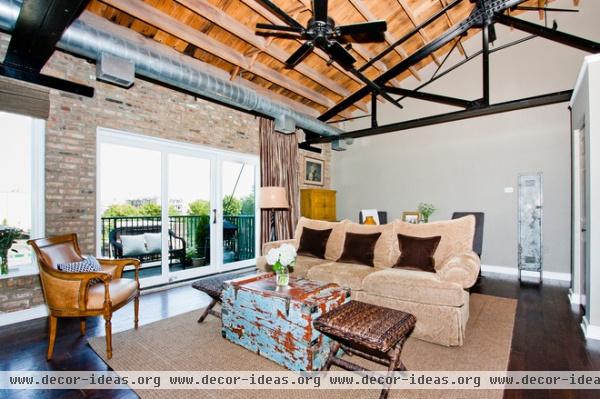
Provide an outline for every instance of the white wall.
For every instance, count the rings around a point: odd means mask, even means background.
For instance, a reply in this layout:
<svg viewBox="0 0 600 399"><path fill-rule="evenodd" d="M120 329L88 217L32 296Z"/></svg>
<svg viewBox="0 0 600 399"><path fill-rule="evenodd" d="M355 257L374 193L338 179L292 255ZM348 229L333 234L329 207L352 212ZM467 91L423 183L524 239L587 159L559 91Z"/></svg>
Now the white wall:
<svg viewBox="0 0 600 399"><path fill-rule="evenodd" d="M453 211L482 211L486 214L483 257L483 264L511 267L517 266L517 177L519 173L544 172L544 270L566 273L570 271L570 114L566 103L555 105L524 110L359 139L346 152L336 153L333 159L333 188L338 190L338 218L356 219L361 208L375 208L388 211L391 218L400 217L402 211L415 210L419 202L432 202L438 209L432 220L449 219ZM587 53L539 38L493 54L491 58L491 99L493 103L573 88L582 60ZM469 99L481 98L481 61L476 59L427 87L424 91ZM582 1L579 14L549 14L550 20L557 18L560 30L600 42L600 30L595 19L600 13L600 1ZM379 104L378 116L380 125L458 109L414 100L406 100L404 111L387 104ZM498 25L498 46L527 35ZM464 44L469 54L480 50L481 42L479 35ZM369 127L367 119L345 124L346 131ZM561 0L551 3L557 7L572 8L572 1ZM519 16L540 23L537 12ZM425 79L433 73L433 65L420 72ZM504 194L504 187L514 187L515 193ZM460 59L458 53L449 60L449 66ZM405 86L411 88L417 84L407 80Z"/></svg>

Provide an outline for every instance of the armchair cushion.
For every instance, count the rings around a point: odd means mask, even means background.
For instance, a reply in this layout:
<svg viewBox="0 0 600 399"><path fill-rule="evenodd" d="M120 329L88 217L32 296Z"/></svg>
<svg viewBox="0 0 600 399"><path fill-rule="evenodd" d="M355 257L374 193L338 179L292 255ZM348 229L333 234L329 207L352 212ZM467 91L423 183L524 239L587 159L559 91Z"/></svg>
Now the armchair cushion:
<svg viewBox="0 0 600 399"><path fill-rule="evenodd" d="M109 282L109 290L112 306L115 307L123 303L136 295L138 286L136 281L132 279L120 278L122 279L116 279ZM105 284L97 284L90 287L88 293L87 310L93 310L101 309L104 307L105 293Z"/></svg>
<svg viewBox="0 0 600 399"><path fill-rule="evenodd" d="M90 272L99 272L103 271L99 263L94 256L89 256L78 262L61 263L57 264L57 269L60 271L73 273ZM89 281L89 285L96 284L102 282L100 279L95 278Z"/></svg>
<svg viewBox="0 0 600 399"><path fill-rule="evenodd" d="M102 271L99 263L94 256L89 256L80 261L74 262L62 263L56 264L59 271L76 273L85 272L98 272Z"/></svg>

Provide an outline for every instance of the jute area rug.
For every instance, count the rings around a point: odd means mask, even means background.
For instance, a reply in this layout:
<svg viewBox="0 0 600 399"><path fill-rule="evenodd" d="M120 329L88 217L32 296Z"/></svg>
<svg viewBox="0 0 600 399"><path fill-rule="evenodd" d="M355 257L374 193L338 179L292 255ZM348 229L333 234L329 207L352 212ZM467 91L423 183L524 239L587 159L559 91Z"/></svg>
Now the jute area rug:
<svg viewBox="0 0 600 399"><path fill-rule="evenodd" d="M210 316L201 325L196 322L201 311L194 311L152 323L135 330L124 331L113 336L113 359L106 360L104 337L89 338L89 344L114 371L171 370L214 371L229 370L244 371L248 370L283 371L282 367L222 338L220 334L220 320ZM470 316L466 331L466 343L461 347L448 348L415 339L408 339L402 354L402 360L409 370L449 370L453 371L468 370L507 370L517 301L512 299L473 294L470 303ZM135 390L142 399L160 398L279 399L311 399L377 398L380 390L179 390ZM502 399L503 390L390 390L389 399L420 398L477 398ZM363 365L373 369L382 369L382 367L365 361ZM354 355L352 361L359 361Z"/></svg>

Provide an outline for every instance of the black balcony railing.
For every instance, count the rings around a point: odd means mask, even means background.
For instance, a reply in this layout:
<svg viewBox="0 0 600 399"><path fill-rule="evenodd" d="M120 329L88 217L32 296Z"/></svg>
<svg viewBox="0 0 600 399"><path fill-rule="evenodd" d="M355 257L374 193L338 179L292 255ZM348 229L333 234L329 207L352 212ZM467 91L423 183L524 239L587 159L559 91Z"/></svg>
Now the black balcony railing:
<svg viewBox="0 0 600 399"><path fill-rule="evenodd" d="M170 245L171 255L176 251L184 249L193 257L208 257L210 245L210 220L208 216L169 216ZM223 235L223 243L227 261L236 261L255 258L255 217L251 215L239 215L237 216L224 216L225 225ZM129 216L125 217L105 217L101 218L102 226L102 233L101 252L104 257L119 257L118 250L115 246L115 232L140 234L144 232L160 232L161 218L157 216Z"/></svg>

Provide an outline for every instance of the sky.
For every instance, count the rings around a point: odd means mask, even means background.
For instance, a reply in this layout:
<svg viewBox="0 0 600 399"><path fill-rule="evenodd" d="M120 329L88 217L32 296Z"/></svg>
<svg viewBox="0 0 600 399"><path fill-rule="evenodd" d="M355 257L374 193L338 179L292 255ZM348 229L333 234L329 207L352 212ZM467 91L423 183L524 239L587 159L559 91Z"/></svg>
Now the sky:
<svg viewBox="0 0 600 399"><path fill-rule="evenodd" d="M26 230L31 229L31 137L33 118L25 116L0 112L0 225L6 220L10 226L17 227Z"/></svg>
<svg viewBox="0 0 600 399"><path fill-rule="evenodd" d="M161 155L159 151L106 143L102 143L100 166L101 190L101 202L103 210L111 204L124 203L128 200L154 198L159 202L161 187ZM183 201L185 210L190 202L198 199L209 200L211 187L210 181L211 175L211 165L209 159L175 154L169 154L168 186L169 200ZM254 171L253 166L236 162L223 162L222 166L223 194L228 195L232 193L241 170L241 175L235 193L235 198L242 198L254 192Z"/></svg>

